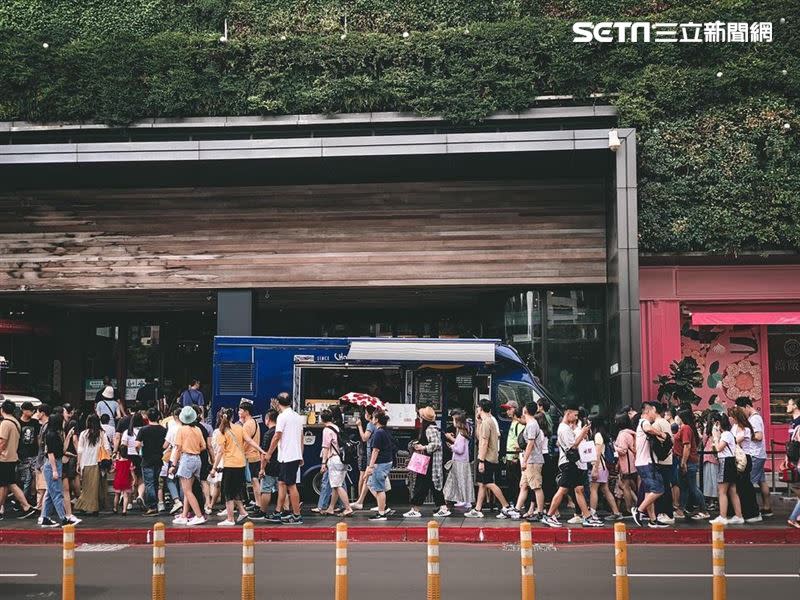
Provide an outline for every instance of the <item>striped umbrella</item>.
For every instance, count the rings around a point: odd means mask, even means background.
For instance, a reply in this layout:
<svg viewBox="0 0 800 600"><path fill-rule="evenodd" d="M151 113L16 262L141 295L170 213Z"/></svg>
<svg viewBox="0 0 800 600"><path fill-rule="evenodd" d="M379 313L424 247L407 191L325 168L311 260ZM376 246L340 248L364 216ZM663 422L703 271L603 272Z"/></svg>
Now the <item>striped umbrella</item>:
<svg viewBox="0 0 800 600"><path fill-rule="evenodd" d="M378 398L365 393L351 392L339 398L339 400L345 402L357 405L362 407L371 406L385 411L385 403Z"/></svg>

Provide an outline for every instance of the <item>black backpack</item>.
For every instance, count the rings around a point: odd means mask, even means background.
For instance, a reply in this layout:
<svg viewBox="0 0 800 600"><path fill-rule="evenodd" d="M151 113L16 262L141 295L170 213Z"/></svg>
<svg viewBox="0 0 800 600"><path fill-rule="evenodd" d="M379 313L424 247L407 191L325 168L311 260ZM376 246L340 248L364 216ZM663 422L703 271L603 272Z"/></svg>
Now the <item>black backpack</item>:
<svg viewBox="0 0 800 600"><path fill-rule="evenodd" d="M665 461L672 451L673 444L670 435L663 439L651 434L647 434L652 454L656 457L657 461Z"/></svg>
<svg viewBox="0 0 800 600"><path fill-rule="evenodd" d="M800 460L800 441L792 439L786 443L786 455L788 460L796 465Z"/></svg>

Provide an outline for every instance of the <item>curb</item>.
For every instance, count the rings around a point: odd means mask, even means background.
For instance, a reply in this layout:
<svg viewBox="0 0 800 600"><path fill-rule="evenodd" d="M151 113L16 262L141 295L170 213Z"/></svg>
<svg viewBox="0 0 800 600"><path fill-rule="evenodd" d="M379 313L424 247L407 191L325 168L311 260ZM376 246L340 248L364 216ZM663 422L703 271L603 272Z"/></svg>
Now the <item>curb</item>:
<svg viewBox="0 0 800 600"><path fill-rule="evenodd" d="M646 529L628 529L628 544L711 544L711 528L687 530L673 529L652 530ZM533 528L533 544L613 544L614 531L610 528L588 530L567 528L557 529ZM426 527L349 527L348 540L356 542L425 542L427 538ZM335 538L335 527L295 528L286 526L255 528L255 542L292 542L315 541L333 542ZM444 542L475 543L519 543L519 531L515 528L444 528L440 529L440 540ZM241 528L182 528L172 527L166 529L166 543L242 543ZM76 529L76 542L137 545L152 543L152 529ZM728 529L725 533L726 544L800 544L800 530L777 529ZM61 544L63 533L59 530L0 530L0 544Z"/></svg>

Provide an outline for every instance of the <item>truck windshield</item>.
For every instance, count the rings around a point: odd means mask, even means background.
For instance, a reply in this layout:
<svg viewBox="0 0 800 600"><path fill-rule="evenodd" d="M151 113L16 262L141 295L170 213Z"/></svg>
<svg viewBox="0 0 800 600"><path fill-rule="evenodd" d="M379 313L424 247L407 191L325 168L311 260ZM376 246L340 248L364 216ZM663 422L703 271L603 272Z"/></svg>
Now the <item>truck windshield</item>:
<svg viewBox="0 0 800 600"><path fill-rule="evenodd" d="M497 387L498 393L498 400L497 405L502 405L515 400L521 408L531 401L537 401L540 397L532 387L523 383L511 382L499 382Z"/></svg>

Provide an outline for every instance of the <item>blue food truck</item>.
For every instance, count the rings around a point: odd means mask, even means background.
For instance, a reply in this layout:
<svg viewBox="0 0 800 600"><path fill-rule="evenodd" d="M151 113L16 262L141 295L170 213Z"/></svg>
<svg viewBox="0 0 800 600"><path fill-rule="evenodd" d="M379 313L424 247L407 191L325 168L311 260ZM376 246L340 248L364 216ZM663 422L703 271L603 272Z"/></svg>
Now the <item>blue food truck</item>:
<svg viewBox="0 0 800 600"><path fill-rule="evenodd" d="M486 397L492 401L502 432L506 433L509 423L498 407L513 399L521 405L548 395L513 348L493 339L324 338L250 337L217 336L214 343L212 415L224 407L236 408L243 398L254 402L254 414L263 416L280 392L290 392L295 410L306 415L304 462L302 477L304 493L318 492L322 427L317 414L326 407L339 404L343 410L347 435L355 438L360 407L340 403L339 398L351 392L367 393L388 403L389 427L401 450L415 437L417 406L431 406L435 409L441 430L445 432L450 412L459 408L473 418L478 402ZM405 479L405 460L401 452L390 479L402 483ZM350 474L355 485L358 476L355 453L351 452L348 461L353 467Z"/></svg>

